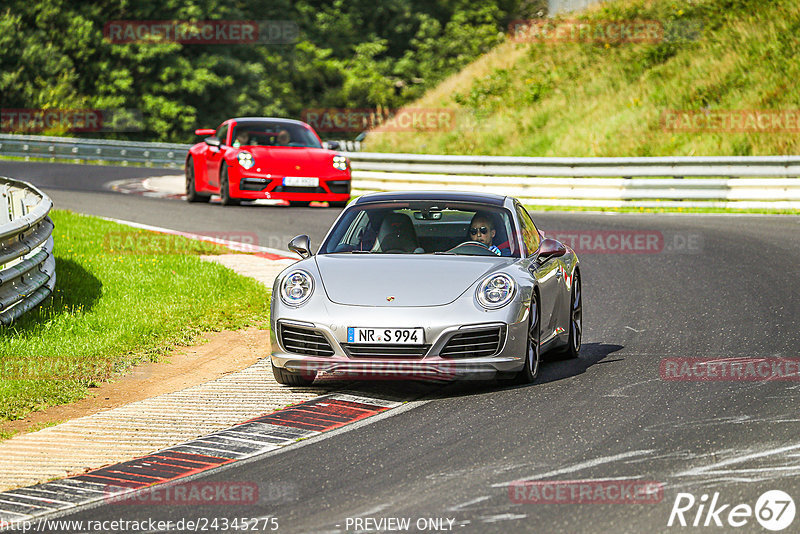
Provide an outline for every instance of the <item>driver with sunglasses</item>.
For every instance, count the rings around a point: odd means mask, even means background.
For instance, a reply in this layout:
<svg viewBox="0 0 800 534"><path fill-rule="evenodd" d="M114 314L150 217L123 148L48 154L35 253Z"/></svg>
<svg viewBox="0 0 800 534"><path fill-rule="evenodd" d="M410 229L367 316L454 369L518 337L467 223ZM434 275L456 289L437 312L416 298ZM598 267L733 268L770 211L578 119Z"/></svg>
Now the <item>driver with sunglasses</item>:
<svg viewBox="0 0 800 534"><path fill-rule="evenodd" d="M501 251L498 247L494 246L492 242L496 234L492 218L486 214L478 212L472 218L468 232L468 239L482 244L497 255L501 255Z"/></svg>

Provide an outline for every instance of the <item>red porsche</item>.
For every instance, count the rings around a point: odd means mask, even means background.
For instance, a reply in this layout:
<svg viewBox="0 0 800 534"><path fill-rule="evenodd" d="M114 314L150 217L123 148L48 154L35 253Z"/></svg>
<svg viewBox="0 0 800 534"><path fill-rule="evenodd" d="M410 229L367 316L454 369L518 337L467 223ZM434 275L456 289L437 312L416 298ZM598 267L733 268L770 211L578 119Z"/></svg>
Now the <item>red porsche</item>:
<svg viewBox="0 0 800 534"><path fill-rule="evenodd" d="M243 200L270 199L287 200L291 206L307 206L313 201L323 201L334 207L344 207L350 198L351 186L350 159L334 150L324 149L318 134L307 124L300 121L278 118L248 117L230 119L222 123L218 129L198 129L194 133L207 138L190 148L185 165L187 200L191 202L208 202L213 194L220 195L222 205L237 205Z"/></svg>

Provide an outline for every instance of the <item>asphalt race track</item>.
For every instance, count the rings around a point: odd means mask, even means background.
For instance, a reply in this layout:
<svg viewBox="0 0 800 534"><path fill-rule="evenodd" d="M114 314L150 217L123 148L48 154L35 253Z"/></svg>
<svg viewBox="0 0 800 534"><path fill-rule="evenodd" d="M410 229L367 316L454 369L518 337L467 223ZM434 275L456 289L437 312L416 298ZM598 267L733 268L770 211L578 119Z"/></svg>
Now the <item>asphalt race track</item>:
<svg viewBox="0 0 800 534"><path fill-rule="evenodd" d="M669 381L660 376L662 360L673 358L797 358L800 339L800 217L754 216L614 215L534 212L533 219L549 234L587 236L594 249L581 251L584 303L584 344L578 360L546 362L536 383L522 388L470 383L426 387L421 399L378 417L272 453L202 475L204 481L257 483L262 490L259 504L216 506L124 506L105 503L61 518L82 520L236 518L276 517L279 532L319 532L374 531L376 523L354 519L409 518L412 532L440 524L439 531L474 532L765 532L753 515L738 529L728 524L730 509L742 503L754 508L760 495L771 489L800 498L800 380ZM308 233L317 245L339 210L261 206L224 207L106 192L102 184L114 180L176 172L155 169L0 162L0 175L28 180L42 187L60 208L200 233L206 231L257 232L263 245L281 248L295 234ZM508 487L513 481L537 479L558 482L582 480L654 481L661 484L663 494L649 503L609 503L521 502ZM603 254L596 240L609 247L637 230L661 236L658 248ZM689 527L667 526L678 493L691 493L699 502L684 514ZM717 506L730 505L718 516L724 527L716 526L705 510L716 492ZM707 504L693 527L701 500Z"/></svg>

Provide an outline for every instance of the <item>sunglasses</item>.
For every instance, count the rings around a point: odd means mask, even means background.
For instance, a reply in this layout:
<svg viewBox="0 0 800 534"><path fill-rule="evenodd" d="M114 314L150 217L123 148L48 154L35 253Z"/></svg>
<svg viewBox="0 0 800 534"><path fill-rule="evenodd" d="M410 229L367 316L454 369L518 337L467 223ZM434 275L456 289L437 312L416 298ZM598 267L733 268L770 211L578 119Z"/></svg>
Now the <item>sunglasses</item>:
<svg viewBox="0 0 800 534"><path fill-rule="evenodd" d="M486 226L482 226L479 228L470 228L470 235L474 236L478 234L479 232L483 235L488 234L489 230Z"/></svg>

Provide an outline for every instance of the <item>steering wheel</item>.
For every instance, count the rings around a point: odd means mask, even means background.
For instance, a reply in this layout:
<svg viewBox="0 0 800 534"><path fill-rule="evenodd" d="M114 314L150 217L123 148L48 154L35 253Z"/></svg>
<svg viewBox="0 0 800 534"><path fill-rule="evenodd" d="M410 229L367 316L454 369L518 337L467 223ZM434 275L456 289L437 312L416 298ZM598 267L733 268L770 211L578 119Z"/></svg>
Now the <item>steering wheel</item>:
<svg viewBox="0 0 800 534"><path fill-rule="evenodd" d="M447 252L467 254L475 254L480 255L495 256L495 253L491 251L487 245L481 242L475 241L466 241L447 251Z"/></svg>

